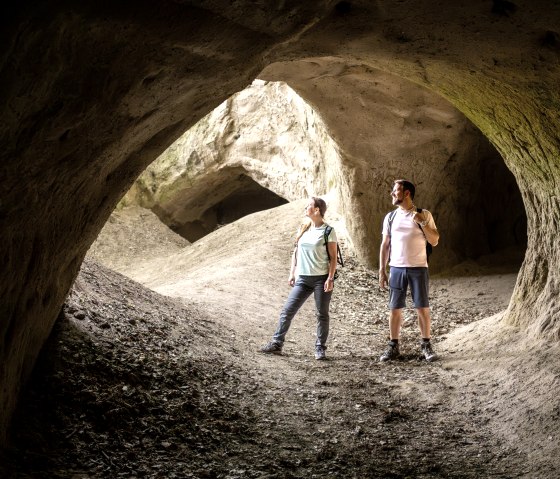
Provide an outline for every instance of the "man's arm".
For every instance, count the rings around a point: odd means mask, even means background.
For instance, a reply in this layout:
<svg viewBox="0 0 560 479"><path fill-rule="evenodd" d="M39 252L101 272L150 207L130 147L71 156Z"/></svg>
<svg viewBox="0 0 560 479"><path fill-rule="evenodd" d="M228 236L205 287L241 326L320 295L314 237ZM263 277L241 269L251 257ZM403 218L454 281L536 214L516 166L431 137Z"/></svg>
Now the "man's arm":
<svg viewBox="0 0 560 479"><path fill-rule="evenodd" d="M433 246L437 246L439 239L440 236L438 231L437 228L432 228L429 223L426 226L422 227L425 236L427 241Z"/></svg>
<svg viewBox="0 0 560 479"><path fill-rule="evenodd" d="M424 209L421 213L415 212L413 216L413 220L421 227L427 241L434 247L438 244L440 236L438 231L433 220L432 214L426 213Z"/></svg>
<svg viewBox="0 0 560 479"><path fill-rule="evenodd" d="M389 259L390 243L390 235L383 235L383 239L380 246L379 261L379 283L381 288L386 289L388 281L386 268Z"/></svg>

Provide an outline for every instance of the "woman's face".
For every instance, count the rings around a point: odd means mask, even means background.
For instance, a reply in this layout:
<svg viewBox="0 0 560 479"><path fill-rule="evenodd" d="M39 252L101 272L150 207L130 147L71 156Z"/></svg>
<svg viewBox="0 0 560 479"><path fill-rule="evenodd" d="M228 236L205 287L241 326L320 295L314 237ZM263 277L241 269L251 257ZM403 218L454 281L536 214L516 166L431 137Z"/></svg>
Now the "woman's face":
<svg viewBox="0 0 560 479"><path fill-rule="evenodd" d="M318 210L318 208L316 208L313 200L311 199L310 199L308 204L305 208L305 214L307 217L311 217L315 215Z"/></svg>

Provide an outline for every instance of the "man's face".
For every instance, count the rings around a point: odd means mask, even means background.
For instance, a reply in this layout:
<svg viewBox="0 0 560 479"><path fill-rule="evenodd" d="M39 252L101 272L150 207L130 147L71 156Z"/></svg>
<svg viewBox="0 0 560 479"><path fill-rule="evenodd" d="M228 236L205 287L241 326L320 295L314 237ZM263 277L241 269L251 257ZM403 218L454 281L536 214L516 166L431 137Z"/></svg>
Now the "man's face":
<svg viewBox="0 0 560 479"><path fill-rule="evenodd" d="M392 202L393 205L398 205L402 204L404 200L405 194L403 190L403 186L401 184L395 183L391 192Z"/></svg>

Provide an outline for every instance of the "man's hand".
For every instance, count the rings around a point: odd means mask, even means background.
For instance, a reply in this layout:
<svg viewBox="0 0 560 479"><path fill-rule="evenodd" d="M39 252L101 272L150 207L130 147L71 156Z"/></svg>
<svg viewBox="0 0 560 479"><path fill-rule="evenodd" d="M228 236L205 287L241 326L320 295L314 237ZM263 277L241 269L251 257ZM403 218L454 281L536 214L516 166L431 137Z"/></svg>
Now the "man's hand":
<svg viewBox="0 0 560 479"><path fill-rule="evenodd" d="M388 283L388 278L385 269L381 269L379 272L379 284L382 289L387 289Z"/></svg>
<svg viewBox="0 0 560 479"><path fill-rule="evenodd" d="M421 225L426 222L427 218L424 212L423 211L421 212L414 212L412 218L416 223Z"/></svg>

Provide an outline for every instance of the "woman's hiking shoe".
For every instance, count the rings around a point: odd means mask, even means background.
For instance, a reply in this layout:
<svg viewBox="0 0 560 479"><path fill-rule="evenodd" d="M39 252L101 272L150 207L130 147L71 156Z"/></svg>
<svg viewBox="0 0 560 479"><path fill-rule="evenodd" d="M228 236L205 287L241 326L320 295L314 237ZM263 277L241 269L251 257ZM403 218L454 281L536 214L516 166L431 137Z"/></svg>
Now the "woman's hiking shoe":
<svg viewBox="0 0 560 479"><path fill-rule="evenodd" d="M396 359L400 356L399 347L398 343L392 342L394 341L389 341L388 344L387 348L381 356L380 355L379 361L384 362Z"/></svg>
<svg viewBox="0 0 560 479"><path fill-rule="evenodd" d="M272 341L263 346L260 351L263 353L281 355L282 353L282 345L279 344L273 341Z"/></svg>
<svg viewBox="0 0 560 479"><path fill-rule="evenodd" d="M421 345L422 356L424 357L426 361L430 362L435 361L438 357L436 353L433 350L430 342L422 342Z"/></svg>
<svg viewBox="0 0 560 479"><path fill-rule="evenodd" d="M315 352L315 359L318 360L326 360L326 356L325 352L326 348L321 346L317 346Z"/></svg>

